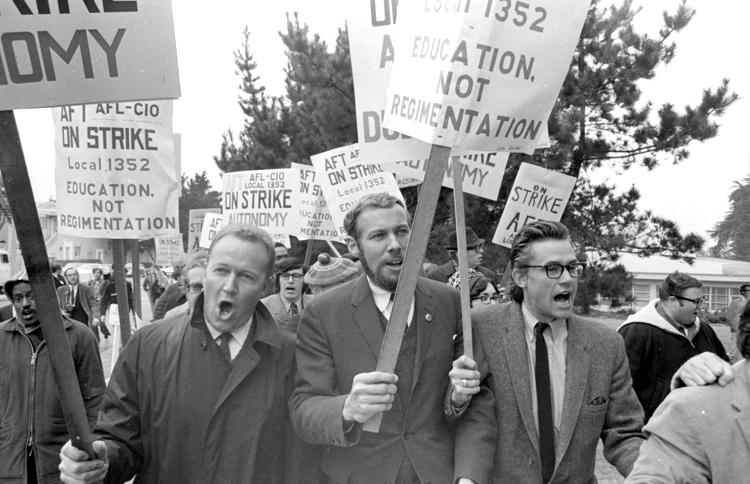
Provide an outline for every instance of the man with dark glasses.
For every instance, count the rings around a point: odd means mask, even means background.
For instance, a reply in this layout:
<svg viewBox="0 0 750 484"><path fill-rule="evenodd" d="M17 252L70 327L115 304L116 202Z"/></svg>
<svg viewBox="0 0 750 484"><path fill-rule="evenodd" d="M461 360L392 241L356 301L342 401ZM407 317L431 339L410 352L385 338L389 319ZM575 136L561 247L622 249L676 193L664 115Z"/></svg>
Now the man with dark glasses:
<svg viewBox="0 0 750 484"><path fill-rule="evenodd" d="M634 388L644 409L646 423L670 391L670 381L681 365L694 356L707 351L717 354L721 358L728 361L727 353L721 342L709 324L700 324L699 311L705 308L706 300L703 296L702 283L687 273L674 272L668 276L659 288L659 297L628 318L618 330L624 339Z"/></svg>

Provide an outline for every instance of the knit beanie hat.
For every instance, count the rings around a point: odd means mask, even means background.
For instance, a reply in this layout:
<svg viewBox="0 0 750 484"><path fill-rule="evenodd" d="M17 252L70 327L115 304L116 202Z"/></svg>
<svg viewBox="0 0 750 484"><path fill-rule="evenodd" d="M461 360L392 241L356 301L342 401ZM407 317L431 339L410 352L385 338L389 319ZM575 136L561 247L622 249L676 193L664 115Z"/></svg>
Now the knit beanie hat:
<svg viewBox="0 0 750 484"><path fill-rule="evenodd" d="M312 286L327 286L344 282L352 279L358 275L358 271L355 263L348 259L344 258L335 258L326 253L321 253L318 257L318 261L311 267L304 277L305 284Z"/></svg>

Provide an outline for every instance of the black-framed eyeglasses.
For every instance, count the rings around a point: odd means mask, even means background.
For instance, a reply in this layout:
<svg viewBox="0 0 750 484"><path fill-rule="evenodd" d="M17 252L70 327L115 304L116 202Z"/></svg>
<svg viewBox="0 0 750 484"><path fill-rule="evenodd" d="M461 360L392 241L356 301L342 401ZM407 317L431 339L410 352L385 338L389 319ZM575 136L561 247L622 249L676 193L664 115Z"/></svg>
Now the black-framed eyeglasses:
<svg viewBox="0 0 750 484"><path fill-rule="evenodd" d="M294 273L282 273L280 274L279 275L279 279L282 280L289 280L290 278L295 282L300 280L303 276L302 274Z"/></svg>
<svg viewBox="0 0 750 484"><path fill-rule="evenodd" d="M195 283L193 284L189 284L186 286L189 293L194 294L199 294L203 289L203 285L200 283Z"/></svg>
<svg viewBox="0 0 750 484"><path fill-rule="evenodd" d="M474 251L477 253L482 253L484 249L484 243L477 245L469 249Z"/></svg>
<svg viewBox="0 0 750 484"><path fill-rule="evenodd" d="M482 302L484 304L489 304L493 302L497 303L501 301L502 297L500 294L496 294L490 295L484 294L480 296L473 299L471 300L478 300Z"/></svg>
<svg viewBox="0 0 750 484"><path fill-rule="evenodd" d="M704 297L697 299L686 298L686 297L671 294L671 296L679 300L683 300L691 302L695 304L696 308L701 308L706 302L706 298Z"/></svg>
<svg viewBox="0 0 750 484"><path fill-rule="evenodd" d="M522 267L535 268L545 268L547 277L551 279L559 279L562 275L564 270L567 269L572 278L578 278L584 275L585 271L586 263L577 262L564 266L560 264L536 265L527 265Z"/></svg>

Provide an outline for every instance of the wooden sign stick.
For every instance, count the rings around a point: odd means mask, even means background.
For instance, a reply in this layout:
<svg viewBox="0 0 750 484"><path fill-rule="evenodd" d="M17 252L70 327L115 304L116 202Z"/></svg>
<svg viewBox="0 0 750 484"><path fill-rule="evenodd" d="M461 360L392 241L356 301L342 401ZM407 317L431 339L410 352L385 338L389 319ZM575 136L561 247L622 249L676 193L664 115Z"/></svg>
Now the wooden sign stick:
<svg viewBox="0 0 750 484"><path fill-rule="evenodd" d="M451 148L433 145L429 157L418 205L414 217L411 234L400 274L393 307L382 345L377 367L377 371L393 373L402 341L422 264L424 259L436 208ZM379 412L364 423L362 430L378 434L383 415Z"/></svg>
<svg viewBox="0 0 750 484"><path fill-rule="evenodd" d="M92 444L92 437L75 368L65 330L59 304L51 274L48 256L18 131L13 111L0 111L0 169L5 187L14 225L22 251L24 261L49 355L53 376L60 398L63 413L73 445L86 452L92 459L95 455Z"/></svg>
<svg viewBox="0 0 750 484"><path fill-rule="evenodd" d="M332 241L327 241L327 243L336 256L336 257L340 258L341 256L340 252L339 252L331 242Z"/></svg>
<svg viewBox="0 0 750 484"><path fill-rule="evenodd" d="M468 274L468 264L464 202L462 182L462 165L459 157L454 157L452 161L452 169L454 185L454 194L455 228L457 236L457 247L460 283L460 296L462 315L462 321L464 354L473 360L473 349L470 301L470 290Z"/></svg>
<svg viewBox="0 0 750 484"><path fill-rule="evenodd" d="M130 321L129 316L129 305L127 295L127 285L125 276L124 259L124 243L123 239L112 239L113 253L113 265L115 286L121 334L122 346L126 345L131 335Z"/></svg>
<svg viewBox="0 0 750 484"><path fill-rule="evenodd" d="M133 239L131 247L132 255L132 265L133 271L132 275L133 293L133 299L134 311L138 318L142 320L141 290L140 281L140 266L139 239Z"/></svg>

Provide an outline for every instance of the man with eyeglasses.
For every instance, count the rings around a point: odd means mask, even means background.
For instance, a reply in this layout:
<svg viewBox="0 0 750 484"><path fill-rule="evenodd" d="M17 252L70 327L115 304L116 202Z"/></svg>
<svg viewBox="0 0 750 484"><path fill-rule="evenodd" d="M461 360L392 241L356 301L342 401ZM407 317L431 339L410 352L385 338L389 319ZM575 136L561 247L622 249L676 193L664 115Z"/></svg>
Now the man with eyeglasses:
<svg viewBox="0 0 750 484"><path fill-rule="evenodd" d="M182 304L167 311L164 318L165 321L177 316L189 315L203 289L203 280L205 276L205 269L208 253L206 249L202 249L193 253L183 267L184 281L184 292L185 302Z"/></svg>
<svg viewBox="0 0 750 484"><path fill-rule="evenodd" d="M632 386L623 341L616 332L600 323L578 317L572 313L578 282L585 272L585 263L578 261L566 226L557 222L538 221L523 227L514 238L511 250L512 286L510 303L481 305L472 311L472 319L486 353L495 394L498 436L491 481L514 483L584 483L597 482L594 473L598 439L602 439L605 457L624 477L630 472L644 437L641 432L643 413Z"/></svg>
<svg viewBox="0 0 750 484"><path fill-rule="evenodd" d="M635 391L644 409L646 423L670 392L670 381L679 368L690 358L706 351L714 353L727 362L728 356L719 338L709 324L701 324L698 314L705 302L702 291L702 282L685 273L675 272L668 276L659 288L659 297L628 318L618 329L624 340Z"/></svg>
<svg viewBox="0 0 750 484"><path fill-rule="evenodd" d="M466 227L467 259L468 269L473 269L479 272L497 286L497 276L491 269L481 266L484 255L484 239L478 237L471 227ZM448 252L449 261L445 264L427 272L426 277L444 283L449 283L452 276L458 277L459 257L457 253L458 247L456 230L448 233L448 243L446 248Z"/></svg>
<svg viewBox="0 0 750 484"><path fill-rule="evenodd" d="M275 293L260 300L271 313L278 326L285 330L296 334L301 314L305 306L314 296L303 294L303 285L304 270L302 261L296 258L285 258L275 264L275 286L279 290Z"/></svg>

